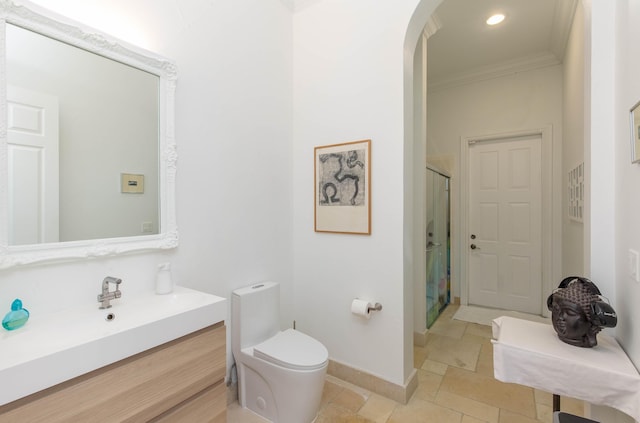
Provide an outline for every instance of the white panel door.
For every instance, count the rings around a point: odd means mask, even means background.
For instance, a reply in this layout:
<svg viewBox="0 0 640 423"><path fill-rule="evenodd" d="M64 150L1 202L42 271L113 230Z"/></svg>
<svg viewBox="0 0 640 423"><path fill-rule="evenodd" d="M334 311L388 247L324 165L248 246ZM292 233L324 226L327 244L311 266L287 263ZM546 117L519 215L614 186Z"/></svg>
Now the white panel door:
<svg viewBox="0 0 640 423"><path fill-rule="evenodd" d="M16 87L8 86L8 160L9 204L9 245L35 244L45 242L57 242L59 238L59 173L58 102L56 97Z"/></svg>
<svg viewBox="0 0 640 423"><path fill-rule="evenodd" d="M540 314L542 294L541 177L541 137L537 135L517 138L479 141L469 146L469 219L468 260L469 304Z"/></svg>

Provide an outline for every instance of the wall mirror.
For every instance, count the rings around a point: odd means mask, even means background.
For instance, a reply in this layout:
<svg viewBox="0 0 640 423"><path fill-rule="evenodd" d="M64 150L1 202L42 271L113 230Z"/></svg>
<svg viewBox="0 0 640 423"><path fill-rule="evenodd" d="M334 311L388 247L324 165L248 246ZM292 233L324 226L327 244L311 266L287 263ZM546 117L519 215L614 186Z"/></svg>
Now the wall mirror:
<svg viewBox="0 0 640 423"><path fill-rule="evenodd" d="M640 101L631 108L630 115L630 127L631 131L630 135L631 149L631 163L640 163Z"/></svg>
<svg viewBox="0 0 640 423"><path fill-rule="evenodd" d="M0 268L47 261L104 256L144 250L175 248L178 240L175 215L176 144L174 134L174 101L176 70L174 63L153 53L137 48L27 2L2 1L0 7L0 90Z"/></svg>

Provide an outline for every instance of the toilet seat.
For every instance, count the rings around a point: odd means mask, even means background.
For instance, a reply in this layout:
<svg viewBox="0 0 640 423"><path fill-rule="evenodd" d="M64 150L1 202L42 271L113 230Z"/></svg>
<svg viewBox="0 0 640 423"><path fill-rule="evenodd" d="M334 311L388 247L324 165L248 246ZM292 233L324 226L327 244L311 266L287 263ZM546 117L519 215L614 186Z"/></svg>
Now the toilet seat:
<svg viewBox="0 0 640 423"><path fill-rule="evenodd" d="M313 370L321 368L326 365L328 358L328 352L325 346L315 339L301 332L292 329L288 329L278 333L269 339L253 347L254 356L286 368L297 370Z"/></svg>

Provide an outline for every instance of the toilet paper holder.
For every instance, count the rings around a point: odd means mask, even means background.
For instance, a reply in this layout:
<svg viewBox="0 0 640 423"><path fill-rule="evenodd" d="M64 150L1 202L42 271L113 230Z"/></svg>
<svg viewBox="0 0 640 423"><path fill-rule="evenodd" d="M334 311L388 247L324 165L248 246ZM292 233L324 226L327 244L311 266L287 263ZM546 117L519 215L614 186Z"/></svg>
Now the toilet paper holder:
<svg viewBox="0 0 640 423"><path fill-rule="evenodd" d="M378 311L382 310L382 305L376 302L375 304L366 300L356 298L352 301L351 306L351 312L355 315L359 316L368 320L371 316L373 311Z"/></svg>
<svg viewBox="0 0 640 423"><path fill-rule="evenodd" d="M382 305L380 303L376 302L373 307L368 307L368 312L375 311L381 311L382 309Z"/></svg>

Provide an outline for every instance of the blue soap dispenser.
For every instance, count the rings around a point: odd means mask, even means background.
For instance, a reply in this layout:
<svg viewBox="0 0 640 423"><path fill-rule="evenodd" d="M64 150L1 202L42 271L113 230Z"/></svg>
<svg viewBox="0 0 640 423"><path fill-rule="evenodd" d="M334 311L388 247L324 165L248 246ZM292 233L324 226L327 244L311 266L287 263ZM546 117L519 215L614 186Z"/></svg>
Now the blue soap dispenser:
<svg viewBox="0 0 640 423"><path fill-rule="evenodd" d="M22 301L19 299L15 299L12 303L10 312L6 314L6 315L2 321L2 325L5 329L10 331L17 329L21 327L26 323L29 318L29 312L22 307Z"/></svg>

